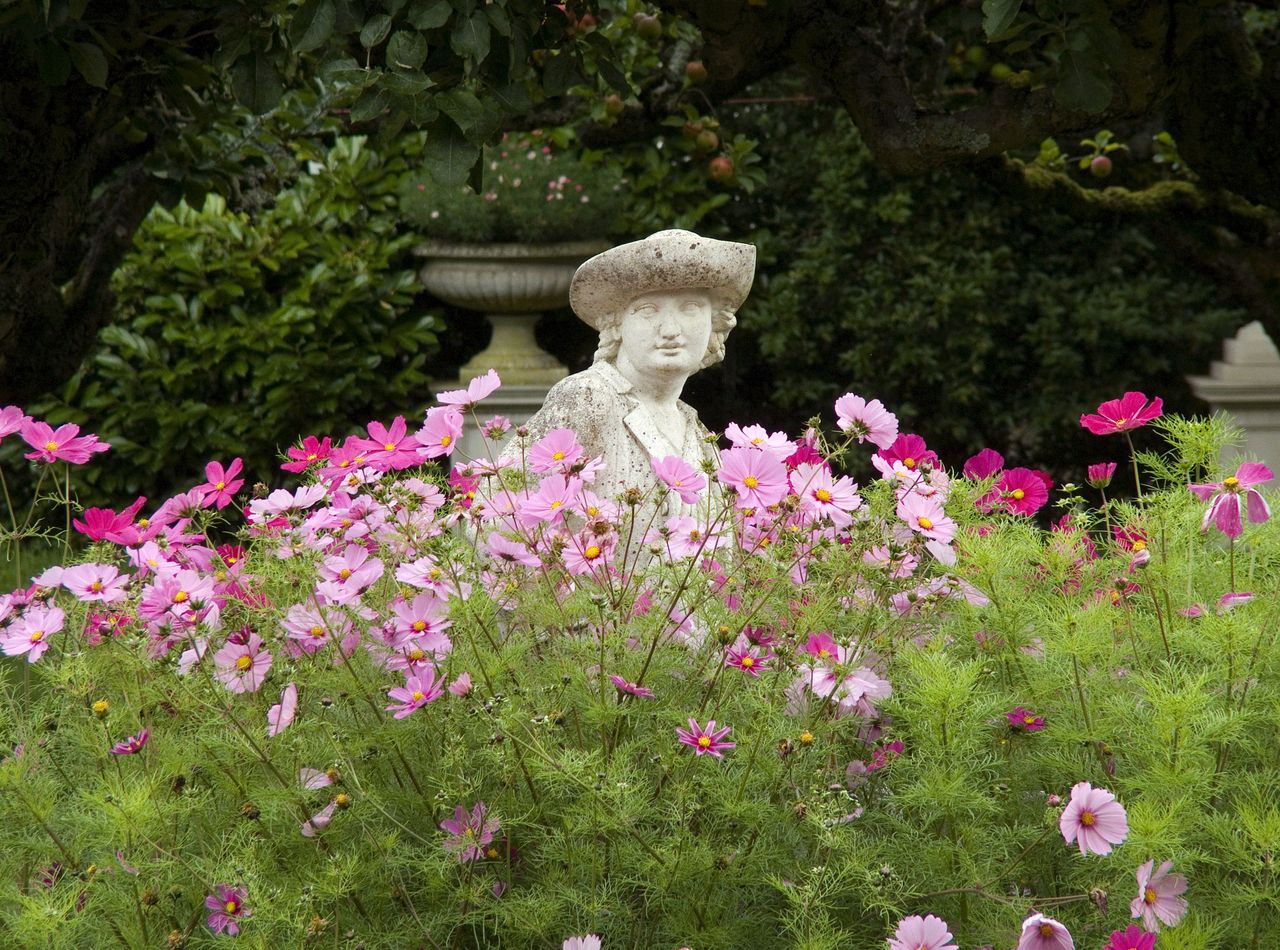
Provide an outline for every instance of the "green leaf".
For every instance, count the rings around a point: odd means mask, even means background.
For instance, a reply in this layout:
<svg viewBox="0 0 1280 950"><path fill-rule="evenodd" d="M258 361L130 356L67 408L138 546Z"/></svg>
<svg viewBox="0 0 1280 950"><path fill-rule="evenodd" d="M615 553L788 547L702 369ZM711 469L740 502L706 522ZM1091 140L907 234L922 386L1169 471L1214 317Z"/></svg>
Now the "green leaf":
<svg viewBox="0 0 1280 950"><path fill-rule="evenodd" d="M532 102L528 92L523 83L514 83L507 86L489 91L489 95L506 111L513 114L525 113L532 109Z"/></svg>
<svg viewBox="0 0 1280 950"><path fill-rule="evenodd" d="M496 130L501 121L501 114L497 107L483 103L471 92L461 89L454 89L436 96L436 106L452 119L468 140L476 144L481 144Z"/></svg>
<svg viewBox="0 0 1280 950"><path fill-rule="evenodd" d="M394 95L413 96L426 91L433 84L429 77L419 71L397 70L389 70L382 78L381 86Z"/></svg>
<svg viewBox="0 0 1280 950"><path fill-rule="evenodd" d="M1062 56L1059 63L1059 79L1053 90L1055 98L1063 108L1082 111L1094 114L1102 112L1110 105L1113 94L1112 87L1105 74L1105 67L1093 54L1067 50Z"/></svg>
<svg viewBox="0 0 1280 950"><path fill-rule="evenodd" d="M332 0L307 0L295 14L289 26L288 34L290 43L295 53L302 53L318 48L332 35L335 23L336 13Z"/></svg>
<svg viewBox="0 0 1280 950"><path fill-rule="evenodd" d="M494 31L504 37L510 37L512 30L511 24L508 12L502 7L497 5L488 5L483 9Z"/></svg>
<svg viewBox="0 0 1280 950"><path fill-rule="evenodd" d="M584 81L577 67L577 60L572 51L567 49L562 49L557 55L549 59L543 73L543 87L547 96L561 96L570 86Z"/></svg>
<svg viewBox="0 0 1280 950"><path fill-rule="evenodd" d="M77 70L90 85L100 88L105 88L108 71L108 63L105 55L100 47L91 43L76 42L71 44L68 51L72 62Z"/></svg>
<svg viewBox="0 0 1280 950"><path fill-rule="evenodd" d="M997 41L1010 27L1020 11L1023 0L983 0L982 6L984 31L989 41Z"/></svg>
<svg viewBox="0 0 1280 950"><path fill-rule="evenodd" d="M283 92L281 79L271 58L264 52L254 51L238 60L232 67L231 74L232 89L237 100L256 114L264 114L274 108L280 101Z"/></svg>
<svg viewBox="0 0 1280 950"><path fill-rule="evenodd" d="M381 114L385 109L389 100L389 93L381 88L375 87L365 91L351 108L349 115L350 120L354 122L362 122L370 120Z"/></svg>
<svg viewBox="0 0 1280 950"><path fill-rule="evenodd" d="M370 49L379 45L385 41L390 32L393 18L386 14L376 14L368 19L363 26L360 33L360 41L363 48Z"/></svg>
<svg viewBox="0 0 1280 950"><path fill-rule="evenodd" d="M612 45L605 37L597 32L592 32L585 35L584 40L596 50L595 64L599 73L613 89L625 97L630 97L635 93L621 68L617 64L617 58Z"/></svg>
<svg viewBox="0 0 1280 950"><path fill-rule="evenodd" d="M387 47L387 58L388 64L407 69L416 69L424 63L428 54L428 42L420 33L401 30L392 35Z"/></svg>
<svg viewBox="0 0 1280 950"><path fill-rule="evenodd" d="M425 30L434 29L444 25L453 14L453 9L448 0L416 0L407 13L407 21L418 30Z"/></svg>
<svg viewBox="0 0 1280 950"><path fill-rule="evenodd" d="M424 164L433 180L444 187L458 187L465 183L473 165L477 164L480 156L480 147L471 145L451 121L439 121L431 128L424 150Z"/></svg>
<svg viewBox="0 0 1280 950"><path fill-rule="evenodd" d="M487 57L490 46L490 27L488 19L482 11L477 11L468 18L456 23L450 37L451 48L460 56L480 63Z"/></svg>

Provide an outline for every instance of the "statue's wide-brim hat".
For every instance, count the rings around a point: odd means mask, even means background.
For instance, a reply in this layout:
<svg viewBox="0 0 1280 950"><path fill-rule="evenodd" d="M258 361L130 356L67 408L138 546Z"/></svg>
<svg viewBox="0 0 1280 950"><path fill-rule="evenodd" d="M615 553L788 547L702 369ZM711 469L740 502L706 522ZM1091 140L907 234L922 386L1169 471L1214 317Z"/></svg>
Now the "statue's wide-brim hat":
<svg viewBox="0 0 1280 950"><path fill-rule="evenodd" d="M724 306L735 312L746 299L754 278L756 249L753 245L710 239L685 230L665 230L642 240L620 245L589 259L578 268L570 286L570 303L574 311L585 322L599 331L602 320L640 294L661 290L702 289L712 292Z"/></svg>

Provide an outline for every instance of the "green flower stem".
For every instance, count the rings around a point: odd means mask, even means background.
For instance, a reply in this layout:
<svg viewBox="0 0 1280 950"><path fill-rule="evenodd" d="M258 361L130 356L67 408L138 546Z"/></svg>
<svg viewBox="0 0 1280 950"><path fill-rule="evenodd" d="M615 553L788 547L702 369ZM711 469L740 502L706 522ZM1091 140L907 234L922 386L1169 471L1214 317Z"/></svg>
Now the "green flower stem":
<svg viewBox="0 0 1280 950"><path fill-rule="evenodd" d="M1135 488L1138 500L1142 502L1143 496L1140 481L1138 463L1136 454L1131 437L1130 433L1127 429L1124 433L1130 453L1135 483Z"/></svg>

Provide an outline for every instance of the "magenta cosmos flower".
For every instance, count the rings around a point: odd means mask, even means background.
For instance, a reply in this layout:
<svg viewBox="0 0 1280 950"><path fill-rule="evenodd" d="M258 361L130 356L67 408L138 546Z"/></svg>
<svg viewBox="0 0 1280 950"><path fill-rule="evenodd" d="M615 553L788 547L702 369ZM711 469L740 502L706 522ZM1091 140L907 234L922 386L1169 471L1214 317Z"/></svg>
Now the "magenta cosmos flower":
<svg viewBox="0 0 1280 950"><path fill-rule="evenodd" d="M863 397L852 394L845 394L835 401L835 407L838 428L853 435L859 443L869 441L880 449L888 449L898 436L899 423L895 415L887 410L877 398L867 402Z"/></svg>
<svg viewBox="0 0 1280 950"><path fill-rule="evenodd" d="M1117 463L1113 462L1090 464L1087 468L1087 481L1092 487L1100 489L1107 487L1111 482L1117 467Z"/></svg>
<svg viewBox="0 0 1280 950"><path fill-rule="evenodd" d="M629 695L635 696L639 698L652 698L654 694L651 689L628 681L623 677L615 674L609 674L608 677L619 693Z"/></svg>
<svg viewBox="0 0 1280 950"><path fill-rule="evenodd" d="M1103 402L1094 414L1081 414L1080 425L1096 435L1104 435L1115 434L1141 427L1162 415L1162 400L1158 396L1148 404L1146 396L1140 392L1126 392L1122 398Z"/></svg>
<svg viewBox="0 0 1280 950"><path fill-rule="evenodd" d="M312 436L306 436L301 446L294 446L287 449L286 454L289 460L280 466L283 470L295 473L301 473L314 464L327 460L332 454L332 439L326 435L322 440Z"/></svg>
<svg viewBox="0 0 1280 950"><path fill-rule="evenodd" d="M889 447L882 450L876 454L891 465L895 462L899 462L907 469L914 472L922 465L928 464L933 469L941 468L937 454L927 447L925 440L917 434L905 433L899 435Z"/></svg>
<svg viewBox="0 0 1280 950"><path fill-rule="evenodd" d="M1172 862L1166 860L1153 872L1154 860L1148 860L1136 870L1138 893L1130 907L1132 917L1141 919L1144 927L1159 932L1161 924L1171 927L1178 924L1187 911L1187 902L1179 896L1187 890L1187 880L1183 875L1171 873Z"/></svg>
<svg viewBox="0 0 1280 950"><path fill-rule="evenodd" d="M234 635L214 656L217 679L230 691L238 693L255 692L261 687L272 665L273 659L272 654L263 649L263 639L251 631L245 639Z"/></svg>
<svg viewBox="0 0 1280 950"><path fill-rule="evenodd" d="M957 944L951 942L952 936L945 921L933 915L924 916L914 915L905 918L900 922L893 937L888 938L888 950L958 950Z"/></svg>
<svg viewBox="0 0 1280 950"><path fill-rule="evenodd" d="M215 887L214 893L206 897L205 905L209 912L206 924L217 934L226 933L235 936L239 931L239 921L251 916L253 912L244 904L247 894L245 889L225 884L220 884Z"/></svg>
<svg viewBox="0 0 1280 950"><path fill-rule="evenodd" d="M1012 728L1019 731L1033 732L1042 730L1045 726L1045 719L1018 705L1011 711L1006 714L1007 721Z"/></svg>
<svg viewBox="0 0 1280 950"><path fill-rule="evenodd" d="M473 861L482 857L485 849L492 841L500 826L497 820L488 816L486 804L482 801L476 803L469 813L462 805L456 806L453 819L441 821L439 827L451 836L442 844L446 852L452 854L461 862Z"/></svg>
<svg viewBox="0 0 1280 950"><path fill-rule="evenodd" d="M689 718L690 730L685 730L677 727L675 731L680 742L693 748L697 757L706 754L722 758L722 751L735 747L736 743L722 741L731 730L731 726L716 730L715 720L709 720L705 729L699 725L695 719Z"/></svg>
<svg viewBox="0 0 1280 950"><path fill-rule="evenodd" d="M990 448L984 448L965 461L962 472L965 478L979 480L994 476L1002 470L1005 460L1001 454Z"/></svg>
<svg viewBox="0 0 1280 950"><path fill-rule="evenodd" d="M1052 481L1045 473L1025 468L1014 468L1003 472L989 494L978 502L984 510L999 508L1020 516L1029 516L1039 510L1047 502Z"/></svg>
<svg viewBox="0 0 1280 950"><path fill-rule="evenodd" d="M93 434L78 437L79 427L74 424L65 424L54 430L48 423L28 420L21 425L20 432L22 438L37 451L25 454L26 459L47 463L61 460L73 464L85 464L94 453L104 452L111 448L109 444L101 441Z"/></svg>
<svg viewBox="0 0 1280 950"><path fill-rule="evenodd" d="M789 485L785 464L768 453L754 449L735 447L721 453L721 467L717 477L721 483L735 490L737 494L737 507L762 509L778 503L788 494Z"/></svg>
<svg viewBox="0 0 1280 950"><path fill-rule="evenodd" d="M113 745L110 750L111 754L119 756L124 755L133 755L139 753L146 745L149 738L149 730L144 728L139 733Z"/></svg>
<svg viewBox="0 0 1280 950"><path fill-rule="evenodd" d="M1095 789L1087 782L1080 782L1072 787L1068 804L1060 818L1059 825L1066 843L1076 842L1083 856L1091 852L1105 856L1110 853L1113 845L1123 842L1127 836L1128 828L1126 813L1123 807L1110 792L1104 789Z"/></svg>
<svg viewBox="0 0 1280 950"><path fill-rule="evenodd" d="M225 469L220 462L212 461L207 464L205 470L207 482L198 486L196 490L204 492L203 507L216 506L217 510L222 510L232 502L235 494L244 484L244 478L237 478L243 467L242 459L237 457Z"/></svg>
<svg viewBox="0 0 1280 950"><path fill-rule="evenodd" d="M1220 483L1191 484L1189 489L1199 500L1211 502L1202 520L1201 530L1205 532L1212 521L1229 539L1239 537L1243 529L1241 515L1241 495L1245 495L1245 507L1249 522L1260 523L1267 521L1270 515L1269 507L1255 486L1271 481L1274 477L1272 471L1264 464L1247 462L1240 465L1235 474L1227 477Z"/></svg>
<svg viewBox="0 0 1280 950"><path fill-rule="evenodd" d="M1054 919L1036 912L1024 920L1020 938L1015 950L1074 950L1074 942L1066 927Z"/></svg>
<svg viewBox="0 0 1280 950"><path fill-rule="evenodd" d="M1154 950L1157 937L1155 933L1149 933L1145 932L1135 925L1130 925L1123 931L1113 931L1108 942L1101 950Z"/></svg>

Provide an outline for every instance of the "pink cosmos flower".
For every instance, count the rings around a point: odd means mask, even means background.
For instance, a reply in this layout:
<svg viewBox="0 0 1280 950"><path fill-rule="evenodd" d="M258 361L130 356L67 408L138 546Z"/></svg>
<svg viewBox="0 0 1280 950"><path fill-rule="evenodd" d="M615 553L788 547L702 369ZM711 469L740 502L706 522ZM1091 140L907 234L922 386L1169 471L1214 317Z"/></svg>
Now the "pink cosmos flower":
<svg viewBox="0 0 1280 950"><path fill-rule="evenodd" d="M437 401L443 405L450 405L457 406L464 411L468 411L499 388L501 384L500 378L496 371L491 368L484 374L471 379L465 389L444 391L437 394Z"/></svg>
<svg viewBox="0 0 1280 950"><path fill-rule="evenodd" d="M420 463L419 444L415 438L407 434L407 426L403 416L396 416L389 428L376 421L372 421L366 426L369 438L357 440L365 451L366 463L382 471L393 470L401 470L412 467Z"/></svg>
<svg viewBox="0 0 1280 950"><path fill-rule="evenodd" d="M991 491L977 502L982 510L1002 509L1019 516L1029 516L1041 508L1047 501L1052 482L1046 474L1026 468L1014 468L1003 472Z"/></svg>
<svg viewBox="0 0 1280 950"><path fill-rule="evenodd" d="M125 599L127 595L124 589L131 579L130 575L122 575L115 566L93 563L86 563L64 569L60 583L81 601L89 602L115 603Z"/></svg>
<svg viewBox="0 0 1280 950"><path fill-rule="evenodd" d="M482 857L486 846L492 842L494 835L500 828L499 823L496 819L488 816L486 804L482 801L476 803L470 813L461 805L455 807L454 817L440 822L439 827L451 836L443 843L444 851L455 856L459 862L473 861Z"/></svg>
<svg viewBox="0 0 1280 950"><path fill-rule="evenodd" d="M38 604L30 604L19 618L11 622L6 633L0 643L0 647L7 656L19 656L26 653L28 663L36 663L48 648L52 636L63 629L66 615L62 609Z"/></svg>
<svg viewBox="0 0 1280 950"><path fill-rule="evenodd" d="M304 789L311 790L317 790L334 784L339 777L336 770L320 770L308 767L299 768L298 780Z"/></svg>
<svg viewBox="0 0 1280 950"><path fill-rule="evenodd" d="M856 511L863 502L857 492L858 486L847 476L834 477L825 465L819 466L808 463L802 463L796 466L790 477L792 488L801 500L801 509L817 518L828 518L836 528L847 527L852 521L851 512Z"/></svg>
<svg viewBox="0 0 1280 950"><path fill-rule="evenodd" d="M700 493L707 484L707 480L704 475L679 456L668 456L658 459L652 459L651 462L654 472L666 487L678 494L682 502L689 505L696 503Z"/></svg>
<svg viewBox="0 0 1280 950"><path fill-rule="evenodd" d="M905 918L899 923L894 936L888 939L888 950L958 950L958 946L951 942L953 938L945 921L933 915L924 916L913 915Z"/></svg>
<svg viewBox="0 0 1280 950"><path fill-rule="evenodd" d="M237 456L225 470L221 463L212 460L205 467L206 483L196 487L196 490L205 492L202 507L216 506L217 510L222 510L233 501L235 493L244 485L244 478L237 478L243 467L242 459Z"/></svg>
<svg viewBox="0 0 1280 950"><path fill-rule="evenodd" d="M110 444L99 441L96 435L78 436L80 426L73 424L63 424L56 431L46 423L28 420L20 428L21 437L36 450L23 456L30 460L48 463L60 460L73 464L84 464L96 453L108 451Z"/></svg>
<svg viewBox="0 0 1280 950"><path fill-rule="evenodd" d="M528 451L528 466L532 472L542 474L553 472L566 472L583 457L584 449L577 441L573 430L565 428L557 428L550 431L541 439L533 444Z"/></svg>
<svg viewBox="0 0 1280 950"><path fill-rule="evenodd" d="M139 733L113 745L110 750L111 754L119 756L124 755L133 755L139 753L145 746L149 738L149 729L144 728Z"/></svg>
<svg viewBox="0 0 1280 950"><path fill-rule="evenodd" d="M1135 925L1130 925L1123 931L1113 931L1107 944L1101 950L1154 950L1157 937L1156 933L1149 933L1145 932Z"/></svg>
<svg viewBox="0 0 1280 950"><path fill-rule="evenodd" d="M715 720L709 720L705 729L699 725L695 719L689 718L689 730L675 728L679 742L693 748L697 757L708 754L717 757L723 757L721 751L736 747L736 743L722 741L731 730L731 726L716 730Z"/></svg>
<svg viewBox="0 0 1280 950"><path fill-rule="evenodd" d="M879 451L876 455L889 464L898 462L909 471L914 472L922 465L928 465L935 469L941 468L937 454L928 449L924 439L916 434L905 433L899 435L890 446Z"/></svg>
<svg viewBox="0 0 1280 950"><path fill-rule="evenodd" d="M482 431L487 438L491 440L496 440L502 438L511 429L512 423L507 417L500 415L496 415L484 421L481 425Z"/></svg>
<svg viewBox="0 0 1280 950"><path fill-rule="evenodd" d="M1107 487L1111 482L1117 467L1117 463L1113 462L1090 464L1087 469L1087 480L1089 485L1099 489Z"/></svg>
<svg viewBox="0 0 1280 950"><path fill-rule="evenodd" d="M448 601L428 590L414 596L411 602L401 598L393 603L393 629L398 637L411 637L433 652L447 653L451 647L448 637L442 632L451 625L448 615Z"/></svg>
<svg viewBox="0 0 1280 950"><path fill-rule="evenodd" d="M312 838L330 825L337 806L336 798L300 826L300 833L305 837Z"/></svg>
<svg viewBox="0 0 1280 950"><path fill-rule="evenodd" d="M579 937L576 936L565 939L562 945L562 950L601 950L602 943L600 937L596 935L587 935Z"/></svg>
<svg viewBox="0 0 1280 950"><path fill-rule="evenodd" d="M288 448L286 453L290 461L282 464L281 469L294 473L301 473L314 464L327 460L332 453L332 439L326 435L321 441L314 436L309 435L305 437L301 446Z"/></svg>
<svg viewBox="0 0 1280 950"><path fill-rule="evenodd" d="M298 691L295 683L288 683L282 691L279 703L271 706L268 712L268 737L273 737L279 734L293 722L296 714L298 702Z"/></svg>
<svg viewBox="0 0 1280 950"><path fill-rule="evenodd" d="M641 698L652 698L654 694L651 689L628 681L623 677L611 673L608 677L618 691L622 694L632 695Z"/></svg>
<svg viewBox="0 0 1280 950"><path fill-rule="evenodd" d="M286 616L279 622L292 643L286 644L305 654L313 654L320 651L332 638L341 639L350 629L351 623L339 609L331 607L322 608L311 605L296 604L290 607Z"/></svg>
<svg viewBox="0 0 1280 950"><path fill-rule="evenodd" d="M1141 427L1162 415L1162 400L1158 397L1147 403L1147 398L1142 392L1127 392L1119 399L1105 401L1098 408L1096 414L1081 414L1080 425L1096 435L1106 435L1120 433Z"/></svg>
<svg viewBox="0 0 1280 950"><path fill-rule="evenodd" d="M23 425L32 421L18 406L10 405L0 409L0 440L9 435L20 430Z"/></svg>
<svg viewBox="0 0 1280 950"><path fill-rule="evenodd" d="M453 682L447 688L448 692L455 696L460 698L465 697L471 692L472 686L472 681L469 672L463 672L457 676Z"/></svg>
<svg viewBox="0 0 1280 950"><path fill-rule="evenodd" d="M1000 472L1004 464L1004 458L1001 454L990 448L984 448L979 452L964 462L962 472L965 478L977 480L988 478Z"/></svg>
<svg viewBox="0 0 1280 950"><path fill-rule="evenodd" d="M1123 807L1110 792L1104 789L1094 789L1089 782L1080 782L1072 787L1068 804L1059 820L1060 829L1066 843L1077 842L1082 856L1091 853L1105 855L1110 853L1113 845L1123 842L1128 834L1127 816Z"/></svg>
<svg viewBox="0 0 1280 950"><path fill-rule="evenodd" d="M782 463L797 450L797 444L781 432L770 433L759 425L749 425L744 428L732 422L726 429L725 434L734 448L752 449L760 451Z"/></svg>
<svg viewBox="0 0 1280 950"><path fill-rule="evenodd" d="M486 550L491 556L509 564L516 564L531 567L537 567L541 565L541 560L524 544L507 538L497 532L493 532L489 535L486 545Z"/></svg>
<svg viewBox="0 0 1280 950"><path fill-rule="evenodd" d="M898 436L899 421L894 414L888 411L878 399L868 401L854 394L845 394L837 399L834 406L838 425L841 430L852 434L860 444L868 440L880 449L888 449Z"/></svg>
<svg viewBox="0 0 1280 950"><path fill-rule="evenodd" d="M616 536L601 537L587 533L573 536L561 552L565 567L571 576L577 576L593 573L603 566L608 565L616 543Z"/></svg>
<svg viewBox="0 0 1280 950"><path fill-rule="evenodd" d="M214 893L206 897L205 905L208 910L207 924L215 934L227 933L235 937L239 931L239 921L251 917L252 911L244 905L247 894L245 889L225 884L218 884L215 888Z"/></svg>
<svg viewBox="0 0 1280 950"><path fill-rule="evenodd" d="M767 665L774 655L770 649L753 647L748 643L734 644L726 650L725 665L738 669L752 677L758 677Z"/></svg>
<svg viewBox="0 0 1280 950"><path fill-rule="evenodd" d="M956 525L945 513L942 502L937 497L925 497L913 492L908 492L899 499L897 506L897 514L913 531L930 539L950 544L956 533Z"/></svg>
<svg viewBox="0 0 1280 950"><path fill-rule="evenodd" d="M582 489L582 480L575 476L567 477L561 474L551 474L544 478L539 485L537 491L525 499L520 511L520 515L528 524L561 520L574 510L574 504Z"/></svg>
<svg viewBox="0 0 1280 950"><path fill-rule="evenodd" d="M1250 592L1229 592L1222 595L1219 599L1216 606L1216 613L1220 616L1231 611L1237 607L1242 606L1254 600L1256 595Z"/></svg>
<svg viewBox="0 0 1280 950"><path fill-rule="evenodd" d="M444 690L444 679L431 669L421 674L407 676L405 687L392 688L387 695L398 703L385 706L387 712L393 712L396 719L406 718L418 709L440 697Z"/></svg>
<svg viewBox="0 0 1280 950"><path fill-rule="evenodd" d="M1150 930L1159 932L1162 924L1169 927L1176 926L1187 912L1187 902L1179 896L1187 890L1187 880L1183 875L1171 873L1172 861L1165 861L1153 872L1154 859L1147 861L1136 870L1138 893L1130 905L1131 917L1141 918L1143 926Z"/></svg>
<svg viewBox="0 0 1280 950"><path fill-rule="evenodd" d="M1015 950L1074 950L1074 942L1066 927L1054 919L1038 913L1034 913L1024 920L1019 941Z"/></svg>
<svg viewBox="0 0 1280 950"><path fill-rule="evenodd" d="M133 545L139 541L139 531L133 524L138 512L146 500L145 496L139 496L134 503L117 515L112 509L90 508L84 511L83 520L75 519L72 523L75 530L87 536L94 541L104 540L121 545Z"/></svg>
<svg viewBox="0 0 1280 950"><path fill-rule="evenodd" d="M1018 705L1011 711L1006 714L1006 718L1011 728L1017 731L1034 732L1042 730L1045 726L1045 719Z"/></svg>
<svg viewBox="0 0 1280 950"><path fill-rule="evenodd" d="M240 637L233 635L228 641L214 656L216 677L229 691L237 693L256 692L262 685L273 663L272 654L263 649L263 639L255 633L250 632L242 641Z"/></svg>
<svg viewBox="0 0 1280 950"><path fill-rule="evenodd" d="M459 410L451 406L429 408L426 414L424 426L413 436L422 447L421 453L424 458L428 459L452 455L463 432L464 418Z"/></svg>
<svg viewBox="0 0 1280 950"><path fill-rule="evenodd" d="M778 503L787 495L789 486L786 468L782 461L766 452L745 448L736 447L721 453L721 466L717 476L721 483L734 489L737 493L736 507L762 509Z"/></svg>
<svg viewBox="0 0 1280 950"><path fill-rule="evenodd" d="M1269 506L1255 486L1271 481L1274 476L1268 467L1259 463L1246 462L1240 465L1235 475L1227 477L1220 483L1191 484L1188 489L1202 501L1211 501L1202 520L1201 531L1206 531L1211 521L1230 539L1238 538L1243 530L1241 515L1241 494L1245 495L1245 506L1249 522L1260 523L1267 521L1270 516Z"/></svg>

